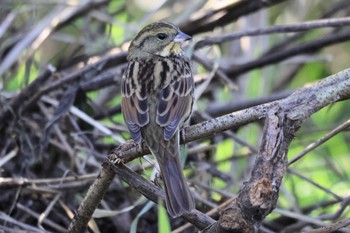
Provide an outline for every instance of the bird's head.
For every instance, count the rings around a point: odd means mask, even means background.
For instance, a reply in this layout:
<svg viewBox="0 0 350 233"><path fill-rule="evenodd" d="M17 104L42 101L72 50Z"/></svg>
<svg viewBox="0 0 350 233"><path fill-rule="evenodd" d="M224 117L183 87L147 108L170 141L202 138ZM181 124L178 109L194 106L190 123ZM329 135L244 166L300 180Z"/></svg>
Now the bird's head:
<svg viewBox="0 0 350 233"><path fill-rule="evenodd" d="M180 31L175 25L165 22L157 22L149 25L143 28L137 35L131 43L129 49L129 56L149 56L149 54L164 57L181 56L183 51L181 45L185 41L190 39L192 37Z"/></svg>

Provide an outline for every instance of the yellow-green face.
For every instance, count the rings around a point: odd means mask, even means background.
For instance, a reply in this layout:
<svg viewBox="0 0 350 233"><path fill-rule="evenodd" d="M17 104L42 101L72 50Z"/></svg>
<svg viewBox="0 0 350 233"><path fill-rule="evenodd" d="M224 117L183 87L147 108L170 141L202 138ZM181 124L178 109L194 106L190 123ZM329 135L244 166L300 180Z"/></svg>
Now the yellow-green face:
<svg viewBox="0 0 350 233"><path fill-rule="evenodd" d="M154 55L165 57L174 56L178 56L182 54L182 50L181 43L186 40L190 39L191 37L183 33L175 26L169 23L163 22L158 22L147 26L141 30L131 43L129 50L129 54L135 53L135 55L143 55L143 53L148 53Z"/></svg>

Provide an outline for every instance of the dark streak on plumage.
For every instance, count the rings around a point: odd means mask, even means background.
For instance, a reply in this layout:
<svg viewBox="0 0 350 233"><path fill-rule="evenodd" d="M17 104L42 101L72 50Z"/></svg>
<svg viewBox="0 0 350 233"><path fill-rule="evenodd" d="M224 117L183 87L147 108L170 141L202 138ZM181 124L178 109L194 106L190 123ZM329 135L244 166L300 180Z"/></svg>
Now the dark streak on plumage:
<svg viewBox="0 0 350 233"><path fill-rule="evenodd" d="M177 27L169 23L159 22L150 25L141 30L132 42L129 48L128 61L128 66L123 76L122 83L122 108L124 118L133 139L138 143L143 139L157 159L161 172L163 178L166 197L166 205L169 213L172 217L176 217L186 212L191 211L194 207L194 201L192 197L183 175L179 159L179 131L188 121L192 111L193 104L194 84L189 62L188 58L183 55L181 47L174 39L179 32ZM156 36L161 32L167 34L168 41L159 40Z"/></svg>
<svg viewBox="0 0 350 233"><path fill-rule="evenodd" d="M134 73L133 75L135 63L129 63L129 65L127 69L128 69L128 75L126 76L130 77L133 77Z"/></svg>
<svg viewBox="0 0 350 233"><path fill-rule="evenodd" d="M177 92L182 93L183 93L185 87L184 86L186 82L181 82L179 87L179 91Z"/></svg>
<svg viewBox="0 0 350 233"><path fill-rule="evenodd" d="M179 81L175 81L173 85L174 89L174 90L178 90L179 85Z"/></svg>
<svg viewBox="0 0 350 233"><path fill-rule="evenodd" d="M168 74L170 69L169 68L168 62L166 61L162 61L162 70L160 74L163 81L164 80L166 79L166 75Z"/></svg>
<svg viewBox="0 0 350 233"><path fill-rule="evenodd" d="M140 94L141 98L145 99L147 96L146 97L147 94L147 90L146 92L147 88L147 85L141 85L140 90Z"/></svg>
<svg viewBox="0 0 350 233"><path fill-rule="evenodd" d="M162 99L167 99L169 97L170 91L170 86L168 86L164 88L162 94Z"/></svg>
<svg viewBox="0 0 350 233"><path fill-rule="evenodd" d="M162 114L163 113L165 112L167 105L168 104L164 101L160 101L160 102L158 106L158 112Z"/></svg>
<svg viewBox="0 0 350 233"><path fill-rule="evenodd" d="M136 88L136 84L135 79L130 79L130 83L131 89L135 90ZM134 75L135 75L135 74L134 73Z"/></svg>
<svg viewBox="0 0 350 233"><path fill-rule="evenodd" d="M126 92L125 92L127 95L128 96L131 94L130 85L125 85L126 87Z"/></svg>
<svg viewBox="0 0 350 233"><path fill-rule="evenodd" d="M173 106L177 106L176 105L178 101L178 97L177 97L175 98L174 99L174 100L172 104Z"/></svg>
<svg viewBox="0 0 350 233"><path fill-rule="evenodd" d="M133 98L130 98L130 103L132 108L133 107L134 109L135 105Z"/></svg>

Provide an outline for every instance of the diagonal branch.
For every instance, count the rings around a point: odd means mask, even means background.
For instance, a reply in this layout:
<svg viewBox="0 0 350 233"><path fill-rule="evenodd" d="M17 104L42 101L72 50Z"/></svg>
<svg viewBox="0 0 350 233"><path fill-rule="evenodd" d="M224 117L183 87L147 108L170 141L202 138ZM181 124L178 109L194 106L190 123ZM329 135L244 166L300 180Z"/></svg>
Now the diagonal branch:
<svg viewBox="0 0 350 233"><path fill-rule="evenodd" d="M350 68L322 80L314 85L300 89L285 99L271 103L257 106L233 113L185 128L183 142L187 142L208 137L231 128L247 124L253 121L266 117L265 132L250 180L243 185L239 192L237 200L226 208L218 221L210 225L211 220L196 219L196 226L202 229L207 226L203 232L233 232L237 231L248 232L256 231L265 217L275 208L277 202L279 189L287 164L287 155L289 145L302 122L315 112L328 105L338 101L350 98ZM156 196L162 196L155 187L149 185L149 182L143 183L140 175L131 172L123 165L118 164L122 162L127 162L148 152L146 146L138 146L129 141L114 150L109 156L109 161L116 165L104 164L97 179L89 190L69 228L69 232L81 232L84 228L109 186L116 173L131 186L138 190L143 190L139 187L146 187L147 192L139 191L154 201ZM193 216L191 212L187 217ZM199 214L196 216L204 216Z"/></svg>
<svg viewBox="0 0 350 233"><path fill-rule="evenodd" d="M236 20L241 16L256 12L261 9L274 6L287 0L257 0L255 1L228 1L228 5L213 10L209 9L205 9L200 13L198 18L192 19L180 25L184 32L191 34L196 34L212 30L218 26L223 26L228 24ZM211 2L214 4L215 0Z"/></svg>
<svg viewBox="0 0 350 233"><path fill-rule="evenodd" d="M335 27L339 27L346 26L350 24L350 17L342 17L344 18L327 19L323 19L304 22L296 24L282 25L276 25L264 28L252 29L243 31L235 32L229 34L211 37L203 40L198 41L195 46L195 49L199 49L206 46L210 46L230 41L241 38L245 36L256 36L277 33L300 32L314 29L318 28Z"/></svg>
<svg viewBox="0 0 350 233"><path fill-rule="evenodd" d="M260 68L272 64L276 62L280 62L287 59L297 55L302 54L313 53L322 48L327 46L346 41L350 40L350 33L347 29L339 32L330 34L323 38L318 39L298 45L293 46L280 51L267 55L265 55L257 59L248 62L238 66L233 66L226 70L225 69L226 74L234 76L244 73L255 68Z"/></svg>
<svg viewBox="0 0 350 233"><path fill-rule="evenodd" d="M320 109L342 98L349 98L350 92L350 79L349 81L350 70L346 70L325 79L310 87L301 89L297 91L289 97L278 102L276 106L272 107L269 111L267 115L262 143L252 171L250 180L243 185L239 192L237 200L227 207L222 214L219 221L207 228L204 232L208 233L227 232L256 232L264 218L275 209L278 198L279 188L286 170L288 148L296 132L299 128L304 120Z"/></svg>

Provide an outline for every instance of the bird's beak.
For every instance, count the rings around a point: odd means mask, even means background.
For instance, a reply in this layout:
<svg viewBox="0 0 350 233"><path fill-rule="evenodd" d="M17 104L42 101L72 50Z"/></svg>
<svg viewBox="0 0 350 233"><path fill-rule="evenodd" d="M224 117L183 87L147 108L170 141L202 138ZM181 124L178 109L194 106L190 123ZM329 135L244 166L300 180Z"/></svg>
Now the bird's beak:
<svg viewBox="0 0 350 233"><path fill-rule="evenodd" d="M174 42L184 42L184 41L192 39L192 37L180 31L179 31L175 38L174 37Z"/></svg>

